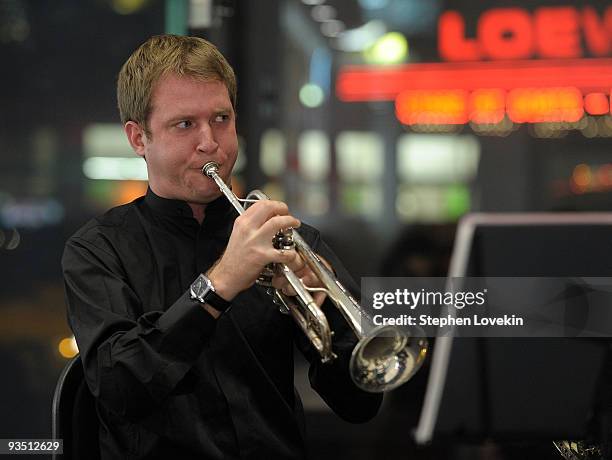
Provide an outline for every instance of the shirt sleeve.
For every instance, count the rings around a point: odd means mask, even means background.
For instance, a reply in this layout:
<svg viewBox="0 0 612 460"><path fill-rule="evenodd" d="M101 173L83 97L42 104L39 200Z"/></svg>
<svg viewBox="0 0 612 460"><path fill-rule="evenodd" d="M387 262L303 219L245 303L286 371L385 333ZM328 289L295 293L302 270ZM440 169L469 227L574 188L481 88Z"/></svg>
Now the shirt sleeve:
<svg viewBox="0 0 612 460"><path fill-rule="evenodd" d="M352 351L357 343L358 339L338 309L330 300L326 299L322 308L334 333L332 340L332 348L337 357L334 361L327 363L322 363L318 353L301 329L296 326L296 344L310 363L309 378L312 387L335 413L347 422L360 423L368 421L376 415L382 402L382 394L376 394L363 391L354 384L349 372L349 363ZM358 300L359 288L337 257L321 238L316 230L312 229L311 235L300 232L309 243L312 249L330 263L334 270L337 277L346 289Z"/></svg>
<svg viewBox="0 0 612 460"><path fill-rule="evenodd" d="M215 319L203 309L200 303L191 299L188 291L164 311L151 311L143 306L129 283L119 260L113 251L83 238L73 237L66 245L62 260L69 321L77 342L84 366L87 383L94 396L109 410L133 421L148 415L170 395L182 392L180 388L188 382L188 375L216 324ZM133 312L145 312L139 316Z"/></svg>

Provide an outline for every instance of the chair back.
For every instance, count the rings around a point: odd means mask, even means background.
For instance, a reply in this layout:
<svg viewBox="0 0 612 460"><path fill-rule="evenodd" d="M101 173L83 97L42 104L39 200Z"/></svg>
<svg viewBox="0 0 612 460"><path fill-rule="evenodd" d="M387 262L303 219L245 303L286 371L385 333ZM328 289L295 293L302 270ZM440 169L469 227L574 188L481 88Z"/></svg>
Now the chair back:
<svg viewBox="0 0 612 460"><path fill-rule="evenodd" d="M63 454L55 454L51 457L55 460L99 459L98 419L94 399L87 386L84 377L84 372L80 357L76 355L66 366L61 373L57 382L53 398L52 409L52 439L63 439Z"/></svg>

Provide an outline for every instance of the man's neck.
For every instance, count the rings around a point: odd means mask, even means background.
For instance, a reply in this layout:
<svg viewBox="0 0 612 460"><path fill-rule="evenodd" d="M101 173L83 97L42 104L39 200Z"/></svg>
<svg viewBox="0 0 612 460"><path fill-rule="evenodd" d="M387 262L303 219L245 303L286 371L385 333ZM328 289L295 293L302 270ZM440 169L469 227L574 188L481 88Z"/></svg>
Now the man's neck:
<svg viewBox="0 0 612 460"><path fill-rule="evenodd" d="M204 219L205 215L205 211L207 204L192 203L185 201L189 206L191 208L193 217L197 220L197 222L201 225ZM165 193L161 193L156 185L149 182L149 186L153 192L155 194L160 197L170 199L176 199L174 198L168 198Z"/></svg>

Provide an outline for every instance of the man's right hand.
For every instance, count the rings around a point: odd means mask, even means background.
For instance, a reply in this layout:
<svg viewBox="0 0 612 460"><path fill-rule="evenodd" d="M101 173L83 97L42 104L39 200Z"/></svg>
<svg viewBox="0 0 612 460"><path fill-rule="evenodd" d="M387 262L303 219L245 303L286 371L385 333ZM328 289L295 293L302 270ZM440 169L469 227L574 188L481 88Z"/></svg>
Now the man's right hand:
<svg viewBox="0 0 612 460"><path fill-rule="evenodd" d="M228 244L224 253L208 274L217 294L226 300L231 301L237 294L253 285L266 265L270 263L284 263L290 266L295 265L296 259L300 257L295 250L279 250L274 248L272 242L274 237L281 229L296 228L300 226L300 221L289 214L287 205L283 202L268 200L260 200L252 205L240 216L236 218Z"/></svg>

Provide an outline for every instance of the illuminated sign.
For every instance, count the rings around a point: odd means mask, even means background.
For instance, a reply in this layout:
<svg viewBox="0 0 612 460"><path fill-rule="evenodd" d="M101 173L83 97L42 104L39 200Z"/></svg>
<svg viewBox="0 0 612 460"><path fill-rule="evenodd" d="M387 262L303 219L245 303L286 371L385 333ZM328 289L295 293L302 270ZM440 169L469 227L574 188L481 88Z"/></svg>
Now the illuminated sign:
<svg viewBox="0 0 612 460"><path fill-rule="evenodd" d="M404 125L429 124L498 123L506 116L514 122L576 122L586 113L593 115L610 114L610 92L612 88L612 6L600 14L591 7L577 8L565 6L536 8L533 12L520 8L496 8L485 11L477 20L475 37L467 37L465 20L458 11L446 11L440 16L438 24L438 48L440 57L447 62L410 64L391 67L349 66L340 70L336 83L336 94L341 101L395 101L397 117Z"/></svg>
<svg viewBox="0 0 612 460"><path fill-rule="evenodd" d="M593 56L606 56L610 54L610 40L612 36L612 8L607 8L601 18L591 6L580 9L568 6L566 7L544 7L535 9L533 13L521 8L498 8L489 10L480 16L477 26L477 34L475 38L466 38L465 33L465 22L460 13L453 11L444 12L439 19L438 41L440 57L444 60L457 61L492 59L526 59L531 57L550 58L575 58L584 56L588 53Z"/></svg>

